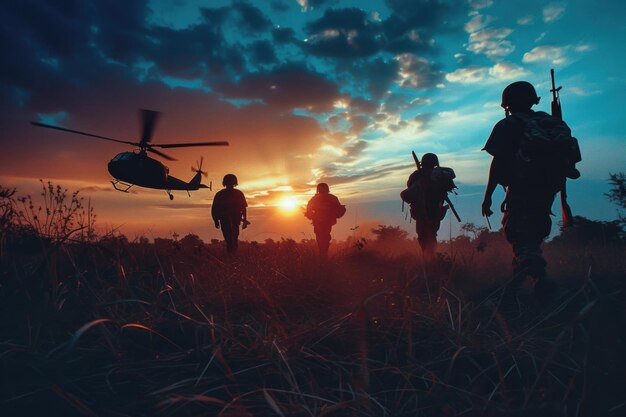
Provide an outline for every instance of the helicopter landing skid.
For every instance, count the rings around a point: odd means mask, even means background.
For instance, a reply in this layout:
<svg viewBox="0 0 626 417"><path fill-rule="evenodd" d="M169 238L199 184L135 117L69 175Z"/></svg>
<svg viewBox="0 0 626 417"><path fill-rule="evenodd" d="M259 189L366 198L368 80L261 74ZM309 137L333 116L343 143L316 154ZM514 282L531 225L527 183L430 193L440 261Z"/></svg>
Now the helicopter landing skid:
<svg viewBox="0 0 626 417"><path fill-rule="evenodd" d="M115 190L127 193L130 188L133 187L134 184L130 184L117 180L111 181L111 182ZM126 187L124 188L118 188L118 184L121 184L122 187Z"/></svg>

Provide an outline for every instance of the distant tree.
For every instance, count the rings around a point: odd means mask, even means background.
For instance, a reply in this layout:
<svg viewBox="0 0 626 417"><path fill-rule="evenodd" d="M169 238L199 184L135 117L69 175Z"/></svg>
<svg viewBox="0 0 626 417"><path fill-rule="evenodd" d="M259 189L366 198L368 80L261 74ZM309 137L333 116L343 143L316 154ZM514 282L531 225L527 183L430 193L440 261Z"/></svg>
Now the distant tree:
<svg viewBox="0 0 626 417"><path fill-rule="evenodd" d="M106 234L99 239L99 243L106 246L115 247L119 248L128 246L129 242L128 238L123 234L117 234L112 232Z"/></svg>
<svg viewBox="0 0 626 417"><path fill-rule="evenodd" d="M401 241L408 240L408 232L398 226L394 226L378 225L378 227L371 230L376 237L376 242L380 242Z"/></svg>
<svg viewBox="0 0 626 417"><path fill-rule="evenodd" d="M463 234L468 235L471 233L473 238L475 239L480 235L488 231L489 230L485 227L479 227L474 224L475 223L469 222L461 225L461 230Z"/></svg>
<svg viewBox="0 0 626 417"><path fill-rule="evenodd" d="M197 250L204 246L204 243L197 234L189 233L183 237L180 241L182 248L186 250Z"/></svg>
<svg viewBox="0 0 626 417"><path fill-rule="evenodd" d="M551 243L557 244L564 243L581 243L585 245L594 244L613 244L623 242L623 230L618 220L608 222L591 220L581 216L574 216L575 227L567 227L561 226L559 235L554 238Z"/></svg>
<svg viewBox="0 0 626 417"><path fill-rule="evenodd" d="M612 186L608 193L605 193L609 200L614 203L618 205L619 209L626 210L626 175L622 172L614 174L610 174L609 182ZM620 212L619 216L619 220L622 225L626 225L626 217Z"/></svg>
<svg viewBox="0 0 626 417"><path fill-rule="evenodd" d="M161 238L155 238L154 241L154 245L157 250L157 251L166 252L172 250L175 246L177 242L176 243L173 239Z"/></svg>

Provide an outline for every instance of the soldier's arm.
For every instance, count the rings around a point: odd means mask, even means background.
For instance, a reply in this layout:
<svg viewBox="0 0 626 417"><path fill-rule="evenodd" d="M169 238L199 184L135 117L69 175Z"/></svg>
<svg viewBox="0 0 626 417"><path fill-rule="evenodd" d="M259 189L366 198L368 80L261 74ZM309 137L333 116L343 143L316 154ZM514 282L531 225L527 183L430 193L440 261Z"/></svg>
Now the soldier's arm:
<svg viewBox="0 0 626 417"><path fill-rule="evenodd" d="M219 228L218 210L217 207L219 203L219 199L218 194L216 194L212 203L211 208L211 213L214 224L216 228Z"/></svg>
<svg viewBox="0 0 626 417"><path fill-rule="evenodd" d="M492 196L495 189L499 183L499 179L501 178L501 168L500 158L494 157L491 163L489 173L488 180L486 188L482 205L482 216L491 216L493 213L491 209L492 201Z"/></svg>
<svg viewBox="0 0 626 417"><path fill-rule="evenodd" d="M247 219L247 207L248 205L244 194L240 190L239 195L240 199L241 215L241 221L242 219L244 225L243 228L246 228L249 223Z"/></svg>
<svg viewBox="0 0 626 417"><path fill-rule="evenodd" d="M307 204L305 215L305 216L309 217L308 216L312 215L312 214L314 210L315 202L314 198L311 198Z"/></svg>

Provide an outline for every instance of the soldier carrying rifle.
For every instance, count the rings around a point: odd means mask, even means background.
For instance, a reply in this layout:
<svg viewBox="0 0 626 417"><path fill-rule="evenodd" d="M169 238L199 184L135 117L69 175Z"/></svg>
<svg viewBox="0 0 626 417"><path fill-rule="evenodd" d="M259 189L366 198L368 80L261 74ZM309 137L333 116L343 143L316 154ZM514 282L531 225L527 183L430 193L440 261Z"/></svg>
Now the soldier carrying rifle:
<svg viewBox="0 0 626 417"><path fill-rule="evenodd" d="M440 223L445 216L449 207L460 223L460 219L446 193L453 191L456 187L453 181L455 177L454 171L450 168L440 167L437 155L430 153L423 154L421 163L413 151L412 153L417 169L410 175L407 181L407 189L401 192L402 200L410 205L410 216L415 220L419 243L426 260L430 261L434 260L437 244L437 233L440 227ZM444 206L444 202L449 203Z"/></svg>
<svg viewBox="0 0 626 417"><path fill-rule="evenodd" d="M551 227L551 209L556 193L560 192L565 225L571 224L571 212L566 202L565 183L567 178L578 178L580 174L573 165L581 159L578 145L569 128L560 118L560 104L557 93L559 89L554 88L553 116L543 112L535 112L530 108L540 101L533 86L524 80L507 85L502 94L502 105L506 117L496 124L483 149L493 156L482 208L482 215L491 216L492 195L498 184L506 188L506 197L500 208L504 214L502 222L506 238L512 246L514 254L514 277L508 287L508 294L515 293L530 275L534 286L534 294L541 299L545 299L556 292L556 284L546 278L546 263L542 256L541 243L549 235Z"/></svg>

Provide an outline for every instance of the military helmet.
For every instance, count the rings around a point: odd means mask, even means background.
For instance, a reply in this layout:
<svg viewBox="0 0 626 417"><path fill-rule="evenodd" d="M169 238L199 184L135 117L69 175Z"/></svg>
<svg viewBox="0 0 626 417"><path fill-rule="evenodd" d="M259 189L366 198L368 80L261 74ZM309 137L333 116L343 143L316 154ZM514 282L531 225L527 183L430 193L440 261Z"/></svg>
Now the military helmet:
<svg viewBox="0 0 626 417"><path fill-rule="evenodd" d="M540 97L538 97L535 89L532 84L526 81L518 81L509 85L503 90L501 107L506 108L517 105L520 106L531 106L539 103Z"/></svg>
<svg viewBox="0 0 626 417"><path fill-rule="evenodd" d="M236 176L233 174L226 174L223 179L222 184L224 186L236 186L238 185L238 181Z"/></svg>
<svg viewBox="0 0 626 417"><path fill-rule="evenodd" d="M439 164L439 163L437 155L433 153L427 153L423 155L422 159L421 164L423 168L433 168L440 165Z"/></svg>
<svg viewBox="0 0 626 417"><path fill-rule="evenodd" d="M329 187L327 183L319 183L317 186L317 193L323 193L328 194L329 192Z"/></svg>

